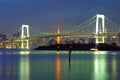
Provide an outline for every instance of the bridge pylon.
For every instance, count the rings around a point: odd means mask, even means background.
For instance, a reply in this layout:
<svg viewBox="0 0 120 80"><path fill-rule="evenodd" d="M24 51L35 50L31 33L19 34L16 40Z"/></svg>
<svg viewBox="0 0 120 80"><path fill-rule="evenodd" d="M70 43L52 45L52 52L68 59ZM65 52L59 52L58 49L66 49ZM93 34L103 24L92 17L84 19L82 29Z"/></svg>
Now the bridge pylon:
<svg viewBox="0 0 120 80"><path fill-rule="evenodd" d="M96 33L95 31L96 37L95 35L96 40L96 44L99 43L104 43L105 41L105 37L103 36L98 36L101 34L105 33L105 16L100 14L97 14L96 17Z"/></svg>
<svg viewBox="0 0 120 80"><path fill-rule="evenodd" d="M21 38L22 40L23 39L22 41L21 39L21 44L21 48L25 48L29 49L29 40L24 40L25 39L23 38L30 37L29 30L29 25L22 25L21 32ZM25 44L26 42L26 46Z"/></svg>

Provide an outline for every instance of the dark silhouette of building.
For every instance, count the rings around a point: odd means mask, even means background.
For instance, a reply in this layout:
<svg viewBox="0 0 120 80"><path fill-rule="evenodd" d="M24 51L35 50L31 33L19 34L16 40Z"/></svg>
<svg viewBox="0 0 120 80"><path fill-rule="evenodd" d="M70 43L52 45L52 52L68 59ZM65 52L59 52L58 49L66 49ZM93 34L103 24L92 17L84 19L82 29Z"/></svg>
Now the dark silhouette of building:
<svg viewBox="0 0 120 80"><path fill-rule="evenodd" d="M6 34L2 33L0 33L0 41L3 41L7 39Z"/></svg>

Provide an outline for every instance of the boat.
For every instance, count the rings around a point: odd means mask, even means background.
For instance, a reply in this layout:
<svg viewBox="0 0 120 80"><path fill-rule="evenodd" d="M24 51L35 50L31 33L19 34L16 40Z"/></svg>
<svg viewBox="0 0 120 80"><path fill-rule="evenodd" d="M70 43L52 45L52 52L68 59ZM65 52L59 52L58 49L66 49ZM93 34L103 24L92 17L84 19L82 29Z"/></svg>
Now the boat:
<svg viewBox="0 0 120 80"><path fill-rule="evenodd" d="M92 48L89 50L94 51L98 51L98 49L96 48Z"/></svg>

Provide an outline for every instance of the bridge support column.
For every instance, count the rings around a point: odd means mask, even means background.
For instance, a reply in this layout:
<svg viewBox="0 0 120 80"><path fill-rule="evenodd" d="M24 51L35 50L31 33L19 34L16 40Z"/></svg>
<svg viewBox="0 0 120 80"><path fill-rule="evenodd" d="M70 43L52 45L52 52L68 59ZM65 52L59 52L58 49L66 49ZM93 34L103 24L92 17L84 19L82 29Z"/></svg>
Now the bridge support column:
<svg viewBox="0 0 120 80"><path fill-rule="evenodd" d="M99 43L98 36L96 38L96 44Z"/></svg>
<svg viewBox="0 0 120 80"><path fill-rule="evenodd" d="M96 39L96 44L101 43L105 43L105 37L103 36L101 37L97 36L95 37Z"/></svg>
<svg viewBox="0 0 120 80"><path fill-rule="evenodd" d="M100 37L102 36L99 37L99 34L103 34L105 31L105 16L103 15L97 14L96 19L96 36L97 34L96 39L96 43L104 43L105 41L105 37L104 36ZM100 40L100 38L101 38L101 39Z"/></svg>
<svg viewBox="0 0 120 80"><path fill-rule="evenodd" d="M21 47L22 49L26 48L29 49L29 40L22 40L21 43Z"/></svg>
<svg viewBox="0 0 120 80"><path fill-rule="evenodd" d="M24 40L25 39L24 38L29 37L29 25L22 25L22 29L21 36L21 40L22 38L23 40L22 39L21 42L21 48L25 48L29 49L29 40ZM26 31L26 32L25 33L25 31Z"/></svg>
<svg viewBox="0 0 120 80"><path fill-rule="evenodd" d="M29 49L29 40L26 40L26 45L27 43L26 48Z"/></svg>
<svg viewBox="0 0 120 80"><path fill-rule="evenodd" d="M102 39L102 43L105 43L105 37L103 35Z"/></svg>
<svg viewBox="0 0 120 80"><path fill-rule="evenodd" d="M24 48L24 43L22 39L21 44L21 48Z"/></svg>

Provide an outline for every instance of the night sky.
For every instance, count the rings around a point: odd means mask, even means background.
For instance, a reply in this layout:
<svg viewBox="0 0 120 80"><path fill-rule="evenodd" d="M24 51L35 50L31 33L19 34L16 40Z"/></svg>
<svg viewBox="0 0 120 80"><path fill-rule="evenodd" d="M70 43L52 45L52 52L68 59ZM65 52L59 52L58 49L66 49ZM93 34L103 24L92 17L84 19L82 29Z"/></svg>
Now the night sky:
<svg viewBox="0 0 120 80"><path fill-rule="evenodd" d="M27 24L33 27L38 29L42 32L53 32L57 31L57 30L58 25L61 29L62 30L69 28L73 26L78 25L94 16L95 14L100 13L98 14L103 14L109 18L111 20L117 24L120 25L120 0L0 0L0 32L2 32L6 33L8 37L12 37L12 34L23 24Z"/></svg>

